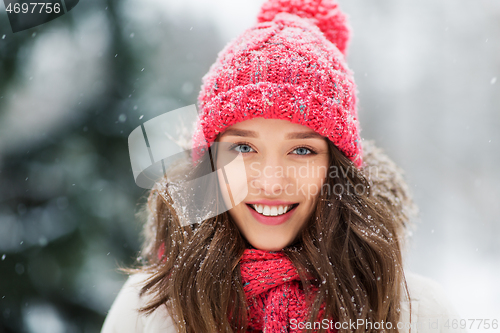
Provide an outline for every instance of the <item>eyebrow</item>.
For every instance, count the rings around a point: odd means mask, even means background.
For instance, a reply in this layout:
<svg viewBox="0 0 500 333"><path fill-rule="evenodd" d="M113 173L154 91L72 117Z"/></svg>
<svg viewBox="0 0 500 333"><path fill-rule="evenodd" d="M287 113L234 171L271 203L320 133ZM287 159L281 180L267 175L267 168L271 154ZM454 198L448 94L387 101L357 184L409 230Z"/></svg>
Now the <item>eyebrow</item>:
<svg viewBox="0 0 500 333"><path fill-rule="evenodd" d="M228 135L235 136L247 137L258 138L258 133L253 131L248 130L234 129L228 129L222 133L220 137Z"/></svg>
<svg viewBox="0 0 500 333"><path fill-rule="evenodd" d="M221 137L224 136L229 135L234 136L247 137L258 138L259 136L257 132L248 130L236 129L227 129L226 131L222 133ZM324 137L318 133L316 132L291 132L286 135L285 139L305 139L310 138L323 139Z"/></svg>
<svg viewBox="0 0 500 333"><path fill-rule="evenodd" d="M324 137L316 132L291 132L293 133L288 133L285 138L288 139L305 139L310 138L323 139Z"/></svg>

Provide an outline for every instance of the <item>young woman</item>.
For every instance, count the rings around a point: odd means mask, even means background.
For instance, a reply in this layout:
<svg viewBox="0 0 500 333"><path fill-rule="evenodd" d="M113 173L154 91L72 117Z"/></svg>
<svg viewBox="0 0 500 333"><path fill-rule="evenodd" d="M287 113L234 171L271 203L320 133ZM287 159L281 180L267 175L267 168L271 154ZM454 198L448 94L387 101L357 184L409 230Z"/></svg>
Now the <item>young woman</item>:
<svg viewBox="0 0 500 333"><path fill-rule="evenodd" d="M457 319L433 282L403 272L402 248L413 205L398 168L372 144L361 143L356 108L355 84L344 58L349 35L344 14L332 0L270 0L263 5L257 24L227 46L204 78L199 98L200 117L192 142L194 148L208 144L210 149L193 149L191 164L183 166L189 171L189 179L199 179L217 169L216 177L203 183L202 207L217 213L198 223L184 223L182 213L176 206L175 170L171 171L151 192L148 202L148 221L145 227L146 238L142 255L146 260L145 266L133 273L115 301L101 332L302 332L311 331L334 332L430 332L455 331L451 321ZM241 157L244 164L230 163Z"/></svg>

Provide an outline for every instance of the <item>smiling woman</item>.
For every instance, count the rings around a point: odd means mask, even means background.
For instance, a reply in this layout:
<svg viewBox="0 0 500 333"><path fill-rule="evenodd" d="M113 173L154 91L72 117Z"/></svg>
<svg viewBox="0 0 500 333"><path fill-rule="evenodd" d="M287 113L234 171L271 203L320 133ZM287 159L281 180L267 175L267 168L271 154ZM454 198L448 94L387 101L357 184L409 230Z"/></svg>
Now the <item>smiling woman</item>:
<svg viewBox="0 0 500 333"><path fill-rule="evenodd" d="M133 275L116 300L103 327L103 333L118 331L149 332L300 332L304 330L330 332L405 332L416 326L419 332L433 331L434 327L421 328L426 320L438 318L437 331L446 331L445 321L455 318L432 284L411 275L406 279L403 267L402 244L413 205L399 171L393 163L372 146L362 143L359 134L354 79L345 61L348 32L345 17L335 2L328 0L271 0L263 4L258 23L224 49L204 79L199 98L200 117L192 140L193 151L187 179L202 183L199 199L208 209L219 213L194 224L180 223L184 211L175 209L173 171L152 189L148 203L149 217L143 254L147 258L146 265ZM213 178L201 176L215 174Z"/></svg>
<svg viewBox="0 0 500 333"><path fill-rule="evenodd" d="M229 210L230 215L245 238L254 248L271 251L281 250L292 243L306 223L316 205L319 190L325 181L329 157L327 140L308 127L279 119L254 118L233 125L220 135L219 142L232 143L231 150L241 152L244 156L247 178L241 180L247 182L248 194L244 201ZM220 165L218 165L219 181L224 181ZM226 173L241 173L241 171L224 168ZM229 198L224 197L227 206L231 206ZM218 150L218 155L226 153Z"/></svg>

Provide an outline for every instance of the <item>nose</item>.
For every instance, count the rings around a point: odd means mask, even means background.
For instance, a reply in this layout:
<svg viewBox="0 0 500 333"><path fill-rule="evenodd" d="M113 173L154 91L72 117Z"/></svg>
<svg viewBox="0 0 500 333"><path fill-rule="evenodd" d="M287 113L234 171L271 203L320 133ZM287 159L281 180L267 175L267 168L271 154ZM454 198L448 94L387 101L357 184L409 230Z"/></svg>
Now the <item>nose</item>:
<svg viewBox="0 0 500 333"><path fill-rule="evenodd" d="M275 158L271 158L258 162L254 162L250 167L249 178L250 176L250 184L249 193L255 195L262 195L271 197L279 195L285 191L288 180L285 165Z"/></svg>

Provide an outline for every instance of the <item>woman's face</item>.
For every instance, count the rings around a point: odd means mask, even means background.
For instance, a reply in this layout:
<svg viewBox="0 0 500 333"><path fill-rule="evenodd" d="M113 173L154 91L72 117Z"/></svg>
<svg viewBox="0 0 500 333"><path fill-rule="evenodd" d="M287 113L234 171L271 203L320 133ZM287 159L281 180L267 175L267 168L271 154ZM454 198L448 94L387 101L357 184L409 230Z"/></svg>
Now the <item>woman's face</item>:
<svg viewBox="0 0 500 333"><path fill-rule="evenodd" d="M241 233L252 246L258 249L277 252L293 242L312 213L327 174L329 156L326 139L306 126L292 123L286 120L255 118L228 127L220 136L218 141L225 144L220 145L217 154L219 183L222 188L238 189L246 186L248 193L243 201L232 207L230 199L227 194L223 195L227 206L232 208L228 211L236 223ZM223 168L226 175L222 174L220 162L229 156L236 156L238 152L242 153L246 176L245 180L241 165L238 169L229 165ZM229 179L229 187L225 183L224 178Z"/></svg>

